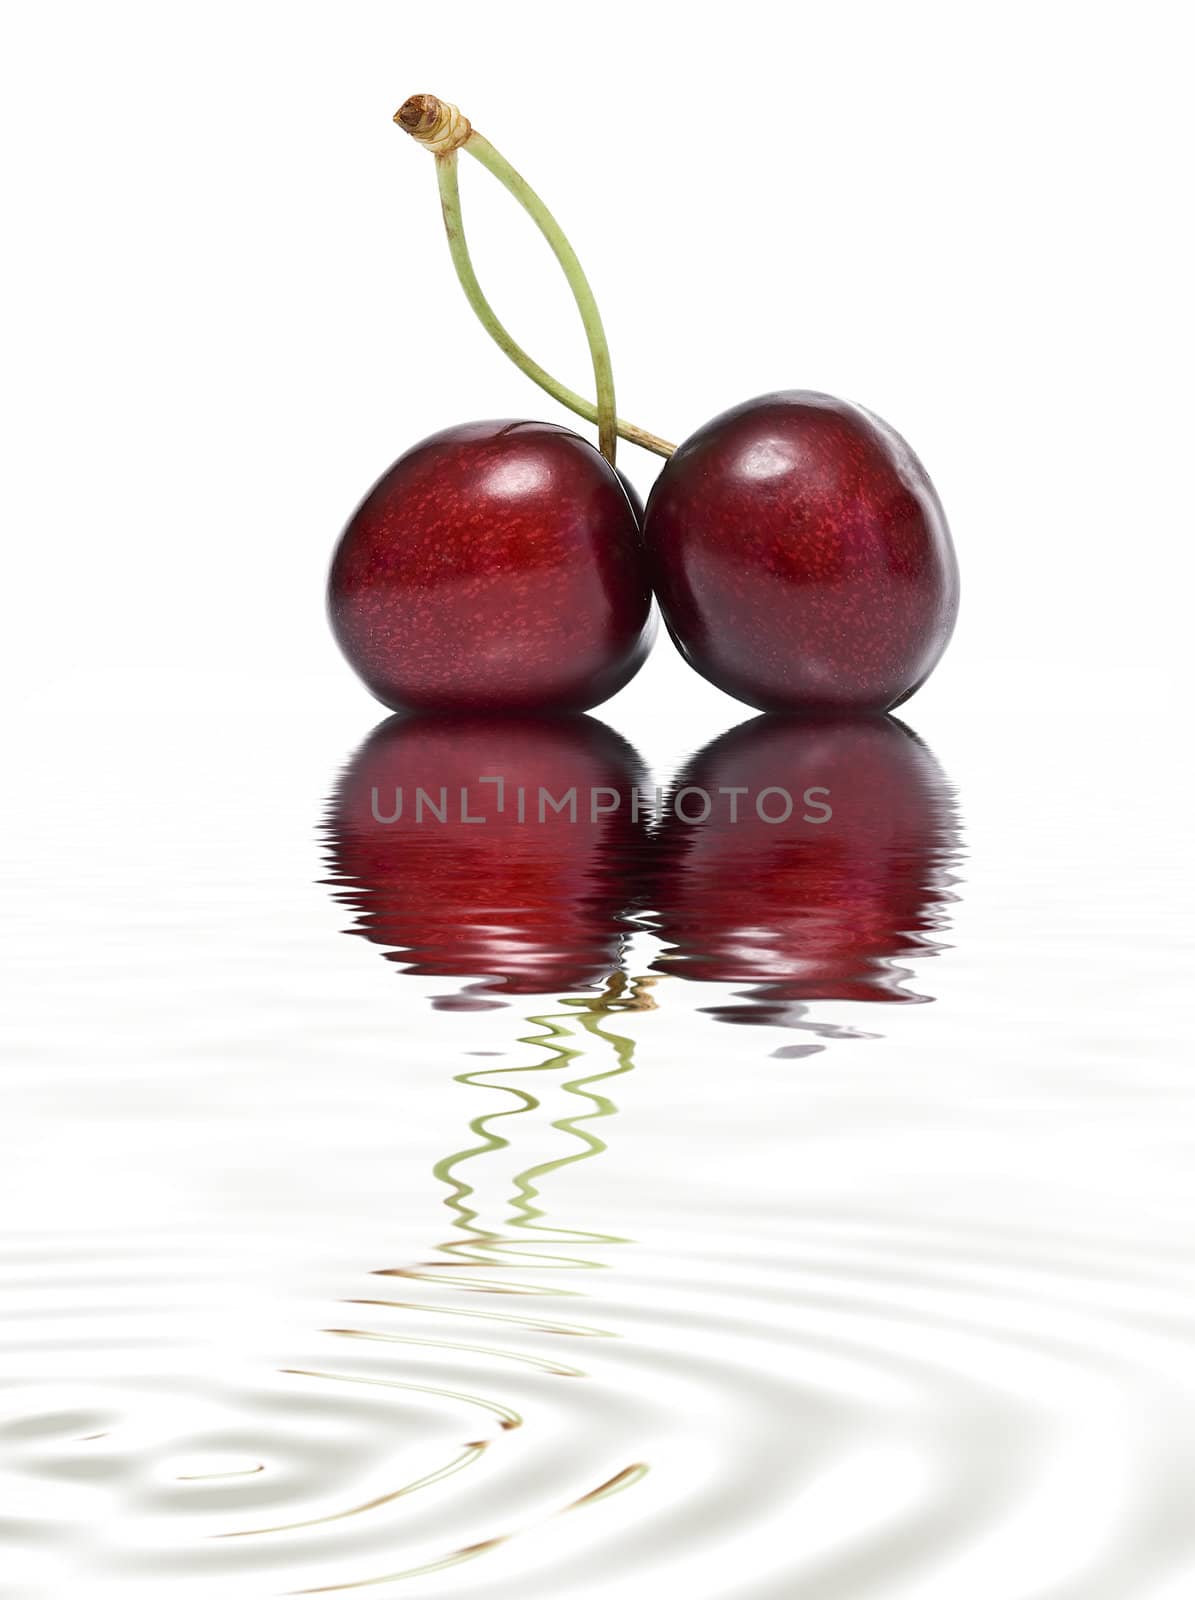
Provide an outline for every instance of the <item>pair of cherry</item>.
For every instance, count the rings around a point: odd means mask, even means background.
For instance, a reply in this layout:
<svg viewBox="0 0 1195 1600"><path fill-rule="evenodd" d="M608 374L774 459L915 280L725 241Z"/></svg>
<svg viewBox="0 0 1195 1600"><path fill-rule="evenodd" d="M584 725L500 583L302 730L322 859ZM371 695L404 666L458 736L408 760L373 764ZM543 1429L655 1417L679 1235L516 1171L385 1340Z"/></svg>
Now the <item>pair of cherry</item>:
<svg viewBox="0 0 1195 1600"><path fill-rule="evenodd" d="M899 434L860 407L816 392L781 392L745 402L709 422L677 448L615 419L608 353L591 293L573 253L541 201L451 105L421 95L406 103L396 119L436 156L445 219L458 275L483 324L523 370L556 398L599 423L602 453L570 429L535 421L478 422L447 429L413 447L389 468L353 514L336 549L329 580L329 615L341 649L372 692L392 709L427 711L582 711L622 689L643 663L654 638L653 591L675 644L689 663L718 687L764 712L888 711L909 697L930 674L950 639L958 604L958 568L941 504L923 467ZM566 271L589 335L599 404L591 407L532 362L499 324L472 273L459 214L455 156L462 147L493 171L531 212ZM668 456L643 512L614 464L615 431Z"/></svg>

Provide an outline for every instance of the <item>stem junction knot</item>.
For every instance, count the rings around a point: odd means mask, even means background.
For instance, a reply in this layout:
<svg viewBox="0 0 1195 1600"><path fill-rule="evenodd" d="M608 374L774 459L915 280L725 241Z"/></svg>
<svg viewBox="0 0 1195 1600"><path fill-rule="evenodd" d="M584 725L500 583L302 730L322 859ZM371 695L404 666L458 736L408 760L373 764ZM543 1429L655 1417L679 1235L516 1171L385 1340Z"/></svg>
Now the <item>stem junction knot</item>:
<svg viewBox="0 0 1195 1600"><path fill-rule="evenodd" d="M457 107L434 96L425 94L409 97L395 114L394 121L414 138L438 157L447 155L463 146L470 137L472 130L470 123Z"/></svg>

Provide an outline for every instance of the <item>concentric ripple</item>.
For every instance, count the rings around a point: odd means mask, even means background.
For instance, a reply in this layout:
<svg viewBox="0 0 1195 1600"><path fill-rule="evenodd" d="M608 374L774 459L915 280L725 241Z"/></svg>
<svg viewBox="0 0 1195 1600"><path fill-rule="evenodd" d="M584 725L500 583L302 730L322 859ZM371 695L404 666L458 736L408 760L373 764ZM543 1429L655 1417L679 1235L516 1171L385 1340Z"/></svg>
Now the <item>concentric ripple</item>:
<svg viewBox="0 0 1195 1600"><path fill-rule="evenodd" d="M258 825L239 843L226 818L221 851L167 829L115 929L87 920L97 873L89 831L64 826L54 843L87 890L59 907L72 936L70 981L30 957L15 967L26 1025L64 1008L10 1091L9 1222L0 1245L0 1600L365 1593L500 1600L644 1594L740 1600L1178 1600L1195 1590L1195 1532L1186 1501L1195 1461L1195 1120L1176 1024L1157 997L1188 956L1154 896L1126 920L1071 904L1089 862L1044 823L1028 885L974 853L963 900L954 792L925 746L896 723L798 728L762 718L715 739L686 765L658 816L574 834L570 822L444 854L431 834L377 837L342 807L325 835L335 894L366 938L340 939L326 886L310 886L310 839ZM415 759L428 786L441 759L520 763L559 789L576 776L640 778L630 747L596 726L450 731L388 725L357 774ZM839 832L677 821L682 788L818 787L835 796ZM989 851L1004 823L980 818ZM1157 922L1165 939L1125 945Z"/></svg>

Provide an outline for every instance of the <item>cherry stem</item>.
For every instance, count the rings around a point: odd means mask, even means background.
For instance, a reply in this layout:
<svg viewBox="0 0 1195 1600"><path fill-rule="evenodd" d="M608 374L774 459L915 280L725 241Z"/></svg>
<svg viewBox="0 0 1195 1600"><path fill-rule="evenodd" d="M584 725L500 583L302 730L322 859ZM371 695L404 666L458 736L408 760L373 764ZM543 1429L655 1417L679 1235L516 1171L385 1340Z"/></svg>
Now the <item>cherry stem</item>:
<svg viewBox="0 0 1195 1600"><path fill-rule="evenodd" d="M613 376L609 349L597 304L579 261L561 228L535 191L455 107L428 94L408 98L394 120L435 155L442 208L452 259L465 294L486 330L520 369L561 403L598 426L600 452L614 466L618 433L666 457L675 447L644 430L620 422L616 414ZM558 382L524 352L499 321L482 292L471 263L463 228L455 154L464 147L519 201L545 237L565 275L582 319L592 360L596 392L596 407Z"/></svg>
<svg viewBox="0 0 1195 1600"><path fill-rule="evenodd" d="M482 325L497 345L522 372L558 402L591 423L599 423L599 408L553 377L524 350L507 330L484 295L472 264L461 212L456 152L436 157L437 175L446 233L452 260L461 286L469 303ZM617 436L665 458L674 452L675 446L651 432L621 418L615 418Z"/></svg>

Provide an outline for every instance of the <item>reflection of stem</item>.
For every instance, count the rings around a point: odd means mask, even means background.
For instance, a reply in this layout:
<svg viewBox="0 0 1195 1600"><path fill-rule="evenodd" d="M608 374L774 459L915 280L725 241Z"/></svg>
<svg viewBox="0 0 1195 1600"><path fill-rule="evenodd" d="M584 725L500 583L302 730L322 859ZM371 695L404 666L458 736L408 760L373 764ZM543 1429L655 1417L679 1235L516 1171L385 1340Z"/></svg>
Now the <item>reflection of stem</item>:
<svg viewBox="0 0 1195 1600"><path fill-rule="evenodd" d="M602 1153L607 1145L587 1124L616 1114L616 1104L591 1086L630 1071L634 1064L634 1039L602 1027L603 1019L621 1012L655 1009L651 990L658 979L642 978L630 981L620 972L612 976L601 996L561 1000L568 1012L528 1017L528 1021L545 1031L520 1040L550 1052L547 1060L520 1067L486 1068L457 1075L456 1082L501 1089L518 1101L513 1107L476 1116L469 1125L478 1142L437 1162L433 1172L451 1191L445 1201L466 1238L449 1240L440 1247L445 1253L481 1266L503 1266L515 1262L553 1268L592 1269L597 1263L569 1256L527 1251L528 1237L481 1226L479 1209L468 1203L476 1188L457 1175L463 1163L510 1146L511 1141L493 1125L537 1110L541 1102L529 1088L493 1079L556 1070L582 1058L583 1051L563 1041L576 1038L574 1023L608 1044L615 1054L616 1066L562 1083L561 1089L590 1103L588 1109L558 1118L550 1125L577 1140L583 1148L527 1168L514 1179L513 1209L507 1225L566 1242L621 1243L626 1241L606 1234L546 1226L538 1188L548 1174ZM491 1293L570 1294L560 1288L438 1278L442 1281ZM383 1275L425 1277L428 1268L451 1263L425 1263L419 1268L391 1269Z"/></svg>
<svg viewBox="0 0 1195 1600"><path fill-rule="evenodd" d="M540 1102L529 1089L491 1081L498 1075L548 1071L580 1059L584 1052L563 1041L577 1037L575 1024L611 1047L616 1064L559 1085L589 1104L583 1109L555 1119L550 1126L574 1138L581 1148L527 1168L516 1176L508 1228L530 1229L536 1243L544 1235L568 1243L627 1243L616 1236L545 1226L538 1187L547 1174L604 1152L606 1143L588 1124L616 1114L615 1103L592 1086L630 1071L634 1064L634 1039L603 1027L603 1020L619 1012L655 1009L654 978L628 981L619 971L596 998L562 998L566 1012L527 1018L543 1031L520 1040L548 1052L547 1060L516 1068L491 1068L459 1075L455 1081L506 1090L518 1103L508 1109L475 1117L469 1124L477 1143L438 1162L433 1171L451 1190L446 1202L467 1238L443 1244L441 1250L479 1266L502 1267L512 1262L540 1268L595 1268L599 1262L520 1249L527 1238L479 1227L479 1209L468 1203L476 1190L456 1173L466 1160L511 1146L511 1140L493 1129L493 1123L538 1109ZM324 1330L343 1339L374 1341L396 1347L430 1347L441 1358L448 1352L520 1363L536 1372L556 1377L585 1377L583 1368L538 1354L476 1343L344 1326ZM394 1503L415 1490L439 1483L477 1461L493 1440L470 1438L457 1453L432 1471L366 1501L306 1521L233 1531L269 1535L335 1522ZM487 1396L400 1379L287 1367L286 1372L340 1382L370 1384L448 1400L489 1411L504 1432L521 1427L524 1417L510 1406ZM589 1337L613 1337L604 1329L535 1318L504 1316L451 1304L426 1306L418 1300L356 1299L350 1304L478 1318L524 1327L541 1334ZM359 1580L298 1591L315 1594L393 1582L438 1571L484 1553L524 1529L515 1529L447 1553L430 1563ZM383 1269L378 1276L409 1278L488 1293L563 1294L573 1292L550 1287L480 1282L470 1278L434 1275L427 1269L453 1263L425 1262L416 1267ZM649 1468L636 1460L559 1508L562 1512L584 1506L639 1482Z"/></svg>
<svg viewBox="0 0 1195 1600"><path fill-rule="evenodd" d="M633 981L631 998L621 1000L626 981L624 973L613 974L604 993L595 1000L571 999L561 1002L576 1008L576 1020L593 1036L609 1042L618 1063L616 1067L564 1085L566 1092L583 1095L596 1109L557 1120L552 1126L583 1141L587 1148L531 1168L515 1179L516 1191L514 1226L535 1226L545 1213L534 1203L538 1196L537 1181L551 1172L600 1154L607 1148L603 1139L580 1125L615 1114L617 1109L607 1097L589 1091L588 1086L633 1069L634 1041L629 1036L603 1031L599 1019L619 1011L654 1009L656 1004L649 991L657 980L650 977ZM576 1238L604 1242L626 1242L609 1236L556 1229ZM555 1019L534 1017L527 1019L550 1027ZM539 1045L535 1037L520 1041ZM580 1056L578 1051L568 1051L569 1058Z"/></svg>

